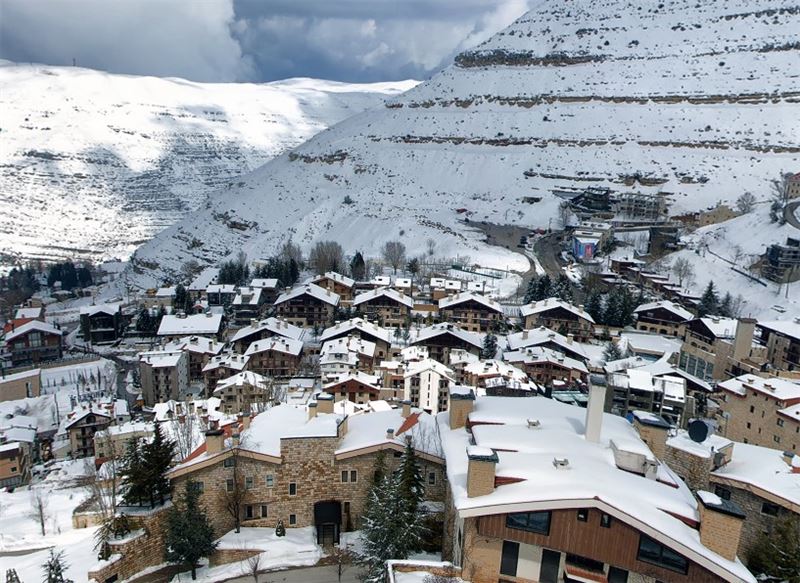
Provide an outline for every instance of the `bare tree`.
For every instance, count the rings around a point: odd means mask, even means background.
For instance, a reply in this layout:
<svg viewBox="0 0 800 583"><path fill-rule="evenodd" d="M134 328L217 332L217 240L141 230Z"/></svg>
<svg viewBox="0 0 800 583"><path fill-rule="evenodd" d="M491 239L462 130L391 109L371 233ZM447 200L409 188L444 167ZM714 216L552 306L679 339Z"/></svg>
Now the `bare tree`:
<svg viewBox="0 0 800 583"><path fill-rule="evenodd" d="M743 296L739 294L733 298L730 309L731 317L738 318L740 317L747 303Z"/></svg>
<svg viewBox="0 0 800 583"><path fill-rule="evenodd" d="M689 260L683 257L679 257L674 262L672 266L672 271L678 279L679 285L683 286L685 281L688 286L694 278L694 268Z"/></svg>
<svg viewBox="0 0 800 583"><path fill-rule="evenodd" d="M782 204L784 204L788 201L789 191L789 178L793 175L790 173L784 173L777 179L770 180L770 189L772 196L772 198L778 201Z"/></svg>
<svg viewBox="0 0 800 583"><path fill-rule="evenodd" d="M733 263L738 266L740 262L744 256L744 251L740 245L734 245L731 250L733 254Z"/></svg>
<svg viewBox="0 0 800 583"><path fill-rule="evenodd" d="M329 271L342 271L345 265L344 253L340 244L334 241L318 241L312 249L309 255L309 261L311 268L319 274L325 273Z"/></svg>
<svg viewBox="0 0 800 583"><path fill-rule="evenodd" d="M120 442L119 446L111 439L107 430L96 434L95 439L96 443L105 455L105 460L100 468L96 470L93 463L86 463L87 473L83 483L104 521L108 519L114 515L117 503L117 497L120 487L120 475L122 450L117 449L125 442Z"/></svg>
<svg viewBox="0 0 800 583"><path fill-rule="evenodd" d="M192 259L187 261L181 266L180 273L180 277L183 281L187 282L191 282L203 269L201 265L197 261Z"/></svg>
<svg viewBox="0 0 800 583"><path fill-rule="evenodd" d="M230 467L231 471L227 478L221 485L220 495L223 506L233 519L236 534L240 532L243 506L247 495L247 487L243 465L242 463L241 448L245 444L246 438L231 448L231 455L232 463Z"/></svg>
<svg viewBox="0 0 800 583"><path fill-rule="evenodd" d="M382 248L382 253L384 260L392 266L394 270L394 273L397 273L397 269L405 263L406 253L406 249L404 244L398 241L387 241Z"/></svg>
<svg viewBox="0 0 800 583"><path fill-rule="evenodd" d="M176 455L179 462L188 457L203 441L203 434L208 428L199 415L195 413L190 412L190 400L183 401L182 414L173 416L170 421L170 433L176 444Z"/></svg>
<svg viewBox="0 0 800 583"><path fill-rule="evenodd" d="M427 256L432 257L433 256L435 252L436 242L433 238L428 238L426 242L427 252Z"/></svg>
<svg viewBox="0 0 800 583"><path fill-rule="evenodd" d="M259 583L259 575L262 568L262 556L261 551L255 554L250 556L243 562L242 569L244 576L251 576L255 583Z"/></svg>
<svg viewBox="0 0 800 583"><path fill-rule="evenodd" d="M744 192L736 201L736 206L737 210L743 214L747 214L753 211L756 200L754 195L749 192Z"/></svg>
<svg viewBox="0 0 800 583"><path fill-rule="evenodd" d="M50 516L47 495L41 488L36 488L31 491L31 506L32 510L30 516L40 524L41 536L45 536L46 532L46 522Z"/></svg>
<svg viewBox="0 0 800 583"><path fill-rule="evenodd" d="M302 252L299 246L294 243L289 239L282 247L280 251L281 258L294 260L295 263L300 267L303 263L303 257Z"/></svg>

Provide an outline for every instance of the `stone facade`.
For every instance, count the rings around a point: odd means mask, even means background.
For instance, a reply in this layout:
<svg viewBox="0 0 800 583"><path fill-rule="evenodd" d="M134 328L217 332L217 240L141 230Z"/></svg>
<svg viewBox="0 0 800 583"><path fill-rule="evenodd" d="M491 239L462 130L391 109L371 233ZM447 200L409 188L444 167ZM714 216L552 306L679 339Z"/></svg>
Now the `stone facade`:
<svg viewBox="0 0 800 583"><path fill-rule="evenodd" d="M247 369L262 375L277 378L289 378L297 373L299 369L301 360L301 354L293 354L273 349L258 351L253 347L259 344L254 343L249 351L249 359L247 365Z"/></svg>
<svg viewBox="0 0 800 583"><path fill-rule="evenodd" d="M8 375L0 380L0 402L35 397L40 396L41 384L41 372L39 368L24 372Z"/></svg>
<svg viewBox="0 0 800 583"><path fill-rule="evenodd" d="M721 412L728 414L720 418L721 433L729 439L784 451L800 452L800 419L794 419L780 413L788 404L760 391L756 392L748 390L744 396L725 390L720 404Z"/></svg>
<svg viewBox="0 0 800 583"><path fill-rule="evenodd" d="M440 320L453 323L457 325L462 329L475 332L488 332L496 328L503 319L503 315L502 311L492 309L478 302L469 300L440 309Z"/></svg>
<svg viewBox="0 0 800 583"><path fill-rule="evenodd" d="M712 509L701 502L699 506L700 518L700 538L703 545L729 560L736 560L743 520L742 516L735 516Z"/></svg>
<svg viewBox="0 0 800 583"><path fill-rule="evenodd" d="M87 414L69 426L67 430L69 436L70 446L70 450L73 457L88 457L95 455L94 442L94 437L95 433L108 427L112 420L109 416L92 411Z"/></svg>
<svg viewBox="0 0 800 583"><path fill-rule="evenodd" d="M560 307L554 307L554 308L525 316L524 323L525 329L531 329L543 326L566 336L570 336L579 342L587 342L594 337L594 324L590 321L570 311Z"/></svg>
<svg viewBox="0 0 800 583"><path fill-rule="evenodd" d="M276 311L278 316L291 324L303 327L325 326L330 323L333 319L335 308L334 304L320 300L308 294L301 295L282 302L276 306Z"/></svg>

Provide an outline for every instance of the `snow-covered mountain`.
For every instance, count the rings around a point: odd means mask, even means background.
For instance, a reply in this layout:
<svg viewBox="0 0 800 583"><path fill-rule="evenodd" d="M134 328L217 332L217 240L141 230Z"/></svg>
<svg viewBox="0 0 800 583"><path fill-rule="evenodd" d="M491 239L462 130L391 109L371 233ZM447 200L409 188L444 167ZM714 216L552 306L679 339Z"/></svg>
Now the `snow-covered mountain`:
<svg viewBox="0 0 800 583"><path fill-rule="evenodd" d="M545 227L556 214L559 200L551 189L605 184L613 188L671 192L672 214L703 208L719 200L733 201L745 191L761 192L780 171L798 167L800 154L800 6L796 0L727 0L723 2L620 0L542 0L532 11L475 49L460 54L451 67L377 109L347 119L213 195L210 205L163 232L137 252L134 267L144 281L153 281L192 258L209 264L243 249L252 260L273 251L287 236L306 246L319 239L338 239L348 251L376 252L386 240L401 238L412 253L421 253L429 236L438 240L437 253L467 254L475 261L500 267L519 264L520 256L488 248L462 218Z"/></svg>
<svg viewBox="0 0 800 583"><path fill-rule="evenodd" d="M208 192L237 185L239 177L331 125L365 109L380 106L385 98L415 86L416 81L359 85L299 78L267 84L200 84L184 80L116 75L80 68L22 65L0 62L0 254L15 257L124 257L153 235L205 203Z"/></svg>

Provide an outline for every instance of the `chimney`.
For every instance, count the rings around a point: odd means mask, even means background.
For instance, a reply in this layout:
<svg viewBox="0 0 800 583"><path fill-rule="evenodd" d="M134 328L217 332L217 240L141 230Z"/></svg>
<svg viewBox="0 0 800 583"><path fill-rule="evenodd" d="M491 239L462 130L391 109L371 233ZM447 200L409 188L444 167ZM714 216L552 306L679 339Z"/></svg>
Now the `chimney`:
<svg viewBox="0 0 800 583"><path fill-rule="evenodd" d="M666 452L666 443L668 436L670 425L660 416L654 413L633 411L633 425L640 437L658 459L664 459Z"/></svg>
<svg viewBox="0 0 800 583"><path fill-rule="evenodd" d="M466 450L468 458L467 493L469 498L486 495L492 493L495 487L495 467L499 460L497 455L492 449L488 448L470 445Z"/></svg>
<svg viewBox="0 0 800 583"><path fill-rule="evenodd" d="M606 389L606 379L601 375L590 375L589 384L589 397L587 405L585 428L585 437L587 441L599 443L600 439L605 405Z"/></svg>
<svg viewBox="0 0 800 583"><path fill-rule="evenodd" d="M704 491L698 491L700 518L700 535L701 543L707 548L729 560L734 561L736 557L741 535L742 525L746 516L738 505L728 500L724 500L714 494Z"/></svg>
<svg viewBox="0 0 800 583"><path fill-rule="evenodd" d="M756 320L751 318L741 318L737 324L734 342L733 358L737 361L747 358L750 354L755 328Z"/></svg>
<svg viewBox="0 0 800 583"><path fill-rule="evenodd" d="M310 402L308 405L308 420L310 420L316 417L317 413L317 402Z"/></svg>
<svg viewBox="0 0 800 583"><path fill-rule="evenodd" d="M317 397L317 413L332 414L334 407L334 395L327 393L320 393Z"/></svg>
<svg viewBox="0 0 800 583"><path fill-rule="evenodd" d="M208 454L215 454L221 452L223 448L224 438L224 432L219 429L212 429L205 432L206 440L206 450Z"/></svg>
<svg viewBox="0 0 800 583"><path fill-rule="evenodd" d="M474 410L475 394L470 387L466 392L460 391L455 392L451 389L449 397L449 406L448 410L449 420L450 429L456 429L464 427L467 423L469 414Z"/></svg>
<svg viewBox="0 0 800 583"><path fill-rule="evenodd" d="M410 415L411 411L411 401L407 400L403 400L402 402L401 400L402 410L402 417L407 419Z"/></svg>
<svg viewBox="0 0 800 583"><path fill-rule="evenodd" d="M248 430L250 427L251 422L252 418L251 415L247 414L249 415L244 415L242 418L242 430Z"/></svg>
<svg viewBox="0 0 800 583"><path fill-rule="evenodd" d="M522 336L521 336L523 340L527 339L529 333L527 329L524 329L522 332Z"/></svg>
<svg viewBox="0 0 800 583"><path fill-rule="evenodd" d="M395 434L394 436L395 431L393 428L389 428L386 432L386 439L389 440L394 440Z"/></svg>
<svg viewBox="0 0 800 583"><path fill-rule="evenodd" d="M219 429L219 423L218 419L214 419L210 421L210 425L209 425L212 430L216 430Z"/></svg>
<svg viewBox="0 0 800 583"><path fill-rule="evenodd" d="M232 446L234 447L238 447L240 443L240 434L237 432L232 434Z"/></svg>
<svg viewBox="0 0 800 583"><path fill-rule="evenodd" d="M574 338L573 334L568 334L567 337L567 342L568 344L572 344L574 340Z"/></svg>

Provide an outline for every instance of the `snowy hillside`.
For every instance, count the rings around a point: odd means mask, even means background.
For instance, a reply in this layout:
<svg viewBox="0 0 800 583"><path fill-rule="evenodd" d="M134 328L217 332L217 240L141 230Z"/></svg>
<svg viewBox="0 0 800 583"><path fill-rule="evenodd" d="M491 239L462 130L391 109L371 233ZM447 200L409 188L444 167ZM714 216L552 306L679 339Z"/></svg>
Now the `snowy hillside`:
<svg viewBox="0 0 800 583"><path fill-rule="evenodd" d="M384 99L414 86L415 82L354 85L308 79L296 79L266 84L201 84L183 80L115 75L79 68L17 65L0 60L0 217L0 255L31 257L88 256L92 258L126 256L154 234L204 204L209 191L235 186L240 176L335 123L365 109L382 105Z"/></svg>
<svg viewBox="0 0 800 583"><path fill-rule="evenodd" d="M559 200L550 193L553 187L607 185L615 189L671 192L671 214L703 208L719 200L733 201L744 191L762 192L768 180L800 164L800 72L796 66L800 49L800 8L795 0L701 2L682 0L667 3L618 0L546 1L483 44L458 56L454 65L379 109L348 119L215 194L210 206L162 233L137 252L135 266L143 281L151 282L190 259L212 263L243 248L252 259L270 253L288 236L307 247L317 239L336 238L351 252L358 249L374 254L387 239L402 238L412 253L422 252L428 236L439 241L438 254L461 253L488 266L525 266L525 258L485 247L478 233L463 225L462 218L545 227L556 214Z"/></svg>

